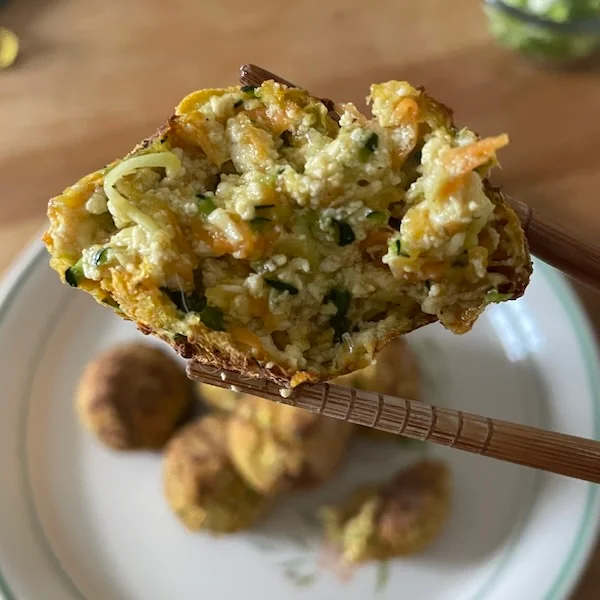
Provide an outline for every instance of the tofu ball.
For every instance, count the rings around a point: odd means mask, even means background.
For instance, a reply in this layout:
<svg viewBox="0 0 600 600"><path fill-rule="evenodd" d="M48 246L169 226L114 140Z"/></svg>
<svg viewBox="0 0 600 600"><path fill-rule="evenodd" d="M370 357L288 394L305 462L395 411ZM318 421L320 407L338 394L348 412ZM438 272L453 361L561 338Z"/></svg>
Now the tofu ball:
<svg viewBox="0 0 600 600"><path fill-rule="evenodd" d="M92 360L86 367L80 379L76 395L76 408L82 424L104 444L117 450L158 449L162 447L185 415L191 401L190 384L184 372L170 354L156 347L138 343L134 343L110 349Z"/></svg>
<svg viewBox="0 0 600 600"><path fill-rule="evenodd" d="M266 510L271 501L250 488L236 471L228 457L226 449L226 415L208 415L189 424L170 440L164 458L163 470L165 496L170 507L184 525L191 531L205 530L215 535L233 532L250 527Z"/></svg>
<svg viewBox="0 0 600 600"><path fill-rule="evenodd" d="M353 427L347 423L297 408L252 396L244 396L238 403L230 418L227 437L228 449L232 462L248 483L256 490L266 495L293 488L311 488L323 483L333 475L345 455Z"/></svg>
<svg viewBox="0 0 600 600"><path fill-rule="evenodd" d="M322 512L326 545L336 550L343 564L350 565L375 560L383 560L398 556L408 555L422 551L439 536L448 518L451 498L450 473L446 465L438 461L424 460L400 472L390 481L380 486L367 486L357 489L343 505L325 507Z"/></svg>

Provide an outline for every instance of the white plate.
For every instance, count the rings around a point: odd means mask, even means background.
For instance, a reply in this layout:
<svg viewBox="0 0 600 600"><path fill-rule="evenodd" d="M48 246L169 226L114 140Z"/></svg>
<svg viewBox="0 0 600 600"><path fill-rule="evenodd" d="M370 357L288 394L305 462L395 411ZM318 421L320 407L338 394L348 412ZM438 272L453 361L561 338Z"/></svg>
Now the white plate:
<svg viewBox="0 0 600 600"><path fill-rule="evenodd" d="M9 277L0 300L0 592L9 600L166 600L295 598L361 600L365 598L439 600L555 600L568 597L596 538L599 510L597 487L587 483L549 475L452 450L420 445L358 445L350 465L335 481L316 492L294 495L253 532L218 539L187 533L171 515L161 495L160 456L148 454L115 454L99 446L79 427L72 409L73 388L84 364L101 349L119 340L141 337L136 330L85 295L60 284L47 265L47 254L37 245L24 256ZM600 383L597 354L588 325L569 286L548 267L537 262L535 275L524 299L488 309L469 336L453 336L435 324L408 336L424 368L427 401L589 437L598 437L600 429ZM345 583L322 568L312 516L319 503L337 499L360 481L380 478L425 452L445 458L452 467L455 484L453 515L442 537L422 555L361 568Z"/></svg>

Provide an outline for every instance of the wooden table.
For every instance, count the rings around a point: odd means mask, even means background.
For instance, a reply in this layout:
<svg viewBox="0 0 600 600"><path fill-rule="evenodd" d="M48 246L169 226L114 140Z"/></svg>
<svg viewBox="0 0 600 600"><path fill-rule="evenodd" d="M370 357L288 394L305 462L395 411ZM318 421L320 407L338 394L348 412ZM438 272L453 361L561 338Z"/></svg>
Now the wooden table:
<svg viewBox="0 0 600 600"><path fill-rule="evenodd" d="M454 108L457 119L483 134L510 133L512 145L500 155L505 170L495 176L512 195L548 213L593 239L600 231L600 69L598 64L563 73L539 70L498 48L488 35L480 8L474 0L365 1L353 0L306 0L302 2L199 0L118 0L12 0L0 10L0 25L13 29L21 38L22 54L11 70L0 73L0 268L4 269L43 224L46 200L78 177L130 149L168 115L179 98L195 88L224 86L236 82L238 66L246 61L260 64L323 95L362 104L370 82L395 78L425 85L435 96ZM600 595L600 551L573 599L596 600ZM600 297L585 291L582 296L596 326L600 328Z"/></svg>

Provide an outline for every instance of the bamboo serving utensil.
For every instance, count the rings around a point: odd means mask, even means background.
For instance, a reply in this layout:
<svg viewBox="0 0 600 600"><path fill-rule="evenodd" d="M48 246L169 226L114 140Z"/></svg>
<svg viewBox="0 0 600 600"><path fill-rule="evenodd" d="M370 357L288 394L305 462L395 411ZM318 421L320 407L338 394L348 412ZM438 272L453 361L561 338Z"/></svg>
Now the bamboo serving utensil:
<svg viewBox="0 0 600 600"><path fill-rule="evenodd" d="M576 280L593 289L600 292L600 247L590 244L556 222L535 211L523 203L508 197L508 202L518 216L520 220L528 241L532 254L561 271L571 278ZM261 85L264 81L273 80L284 84L290 87L299 87L294 84L271 72L252 64L245 64L240 69L240 82L244 85ZM329 110L334 114L334 103L329 99L322 99Z"/></svg>
<svg viewBox="0 0 600 600"><path fill-rule="evenodd" d="M189 362L187 368L188 377L206 384L241 392L312 411L322 415L373 428L417 440L434 443L509 462L593 482L600 483L600 442L451 409L432 406L421 402L326 383L304 384L290 390L281 390L276 383L256 379L195 362Z"/></svg>

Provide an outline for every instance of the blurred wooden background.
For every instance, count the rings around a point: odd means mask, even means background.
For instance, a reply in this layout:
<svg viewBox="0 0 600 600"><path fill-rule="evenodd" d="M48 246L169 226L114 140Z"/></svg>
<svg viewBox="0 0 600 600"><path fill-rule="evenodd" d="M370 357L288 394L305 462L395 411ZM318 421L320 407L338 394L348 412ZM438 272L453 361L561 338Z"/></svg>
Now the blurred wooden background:
<svg viewBox="0 0 600 600"><path fill-rule="evenodd" d="M473 0L419 0L381 0L377 3L354 0L306 0L302 2L199 0L102 0L11 0L0 9L0 24L20 35L22 52L14 66L0 75L0 271L6 267L43 225L47 200L80 176L130 149L167 117L180 97L196 88L225 86L236 82L239 64L252 61L310 89L314 93L363 105L369 83L394 78L425 85L433 95L454 108L458 124L463 122L482 134L510 133L511 146L500 154L504 170L495 176L510 194L555 217L594 240L600 233L600 63L593 61L569 72L540 70L499 48L489 37L479 3ZM599 551L573 599L596 600L600 597L600 555ZM600 327L600 297L584 290L580 293L596 327Z"/></svg>

